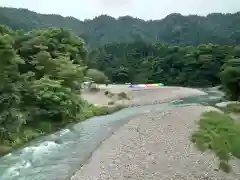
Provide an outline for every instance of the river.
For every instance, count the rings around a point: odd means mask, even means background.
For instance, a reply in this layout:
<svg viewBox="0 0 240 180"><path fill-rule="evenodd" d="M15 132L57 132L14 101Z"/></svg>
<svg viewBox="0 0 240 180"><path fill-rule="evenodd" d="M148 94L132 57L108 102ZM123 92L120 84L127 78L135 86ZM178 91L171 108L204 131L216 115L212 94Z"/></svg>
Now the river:
<svg viewBox="0 0 240 180"><path fill-rule="evenodd" d="M139 114L151 111L153 109L164 110L178 106L185 106L194 103L199 103L205 105L213 105L221 101L223 94L215 88L203 89L208 95L189 97L167 103L127 108L110 115L95 117L80 123L73 125L71 125L60 131L55 133L38 139L27 144L23 147L5 156L0 159L0 180L64 180L69 179L78 168L90 157L92 152L100 145L102 141L108 137L121 126L127 122L132 117Z"/></svg>

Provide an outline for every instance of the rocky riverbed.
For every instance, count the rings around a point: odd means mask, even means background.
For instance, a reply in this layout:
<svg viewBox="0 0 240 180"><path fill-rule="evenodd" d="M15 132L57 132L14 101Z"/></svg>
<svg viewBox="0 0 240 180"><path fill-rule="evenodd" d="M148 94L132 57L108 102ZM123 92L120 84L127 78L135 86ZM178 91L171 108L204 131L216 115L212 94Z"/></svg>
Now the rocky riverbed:
<svg viewBox="0 0 240 180"><path fill-rule="evenodd" d="M196 89L180 87L174 87L162 86L158 87L136 88L129 88L128 85L109 85L107 86L103 85L99 85L99 90L97 91L91 92L87 90L83 91L81 95L86 100L92 104L103 105L108 105L110 101L114 101L116 105L117 104L120 104L132 106L137 106L154 104L158 104L163 102L167 102L190 96L205 95L206 95L206 93L202 91ZM110 94L116 95L120 93L125 93L128 98L129 99L117 100L114 95L112 98L111 98L105 95L106 91L112 93Z"/></svg>
<svg viewBox="0 0 240 180"><path fill-rule="evenodd" d="M58 132L38 139L15 151L5 156L0 159L0 179L9 180L64 180L68 179L77 180L94 179L98 180L103 179L115 180L135 179L139 180L144 179L185 179L211 179L215 180L220 179L239 179L239 161L230 162L233 167L233 173L227 175L216 170L218 163L212 155L207 153L203 154L196 150L189 140L189 136L195 127L201 113L210 108L198 105L192 103L210 104L213 105L221 101L222 94L211 88L205 89L206 93L201 91L187 88L171 87L149 88L132 89L125 86L111 85L101 87L97 93L83 92L83 98L95 104L103 105L108 103L111 98L105 96L105 91L111 91L114 95L122 92L126 93L129 98L125 100L125 104L140 107L132 107L123 109L113 114L105 116L95 117L80 123L70 125ZM144 105L145 104L155 104L153 105Z"/></svg>
<svg viewBox="0 0 240 180"><path fill-rule="evenodd" d="M73 180L152 180L227 180L235 180L240 179L239 161L235 160L230 163L233 165L233 172L228 175L218 170L218 161L212 154L199 152L190 141L190 136L196 125L196 123L199 119L202 112L213 109L212 107L208 107L195 104L181 107L175 107L169 110L161 111L161 112L156 109L133 118L105 141L101 145L92 155L88 162L70 179ZM204 93L195 89L172 87L162 87L158 89L131 91L127 93L131 97L130 104L133 105L152 104L160 102L174 100L185 97L195 95L203 95Z"/></svg>

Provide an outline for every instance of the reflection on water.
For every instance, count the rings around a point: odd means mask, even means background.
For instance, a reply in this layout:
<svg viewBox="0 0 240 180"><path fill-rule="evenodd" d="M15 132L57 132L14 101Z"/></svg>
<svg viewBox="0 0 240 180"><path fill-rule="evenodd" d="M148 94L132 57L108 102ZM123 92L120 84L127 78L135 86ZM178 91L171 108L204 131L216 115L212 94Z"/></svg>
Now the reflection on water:
<svg viewBox="0 0 240 180"><path fill-rule="evenodd" d="M90 156L92 151L105 139L126 122L132 116L148 112L152 109L164 110L180 105L187 105L193 103L209 104L211 105L220 101L223 95L223 94L215 89L206 89L207 95L184 98L180 100L161 104L127 108L108 116L95 117L81 123L79 123L55 133L41 138L31 143L26 147L15 151L5 156L0 159L0 180L64 180L71 176L79 167Z"/></svg>

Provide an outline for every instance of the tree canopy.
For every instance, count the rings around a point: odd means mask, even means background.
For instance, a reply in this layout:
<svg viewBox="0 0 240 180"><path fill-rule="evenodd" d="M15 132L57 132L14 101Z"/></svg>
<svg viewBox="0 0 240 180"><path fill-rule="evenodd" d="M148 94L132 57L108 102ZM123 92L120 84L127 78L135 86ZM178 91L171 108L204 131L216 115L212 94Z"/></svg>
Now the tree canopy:
<svg viewBox="0 0 240 180"><path fill-rule="evenodd" d="M89 105L80 98L80 88L86 74L87 68L87 53L82 39L70 32L62 29L53 28L41 30L33 30L26 33L19 31L15 31L1 24L0 29L0 120L0 145L4 144L11 145L19 145L23 141L27 141L42 133L46 133L63 124L75 121L84 116L83 111ZM103 73L97 71L102 77L106 77ZM26 130L31 133L25 134Z"/></svg>
<svg viewBox="0 0 240 180"><path fill-rule="evenodd" d="M96 49L93 49L90 53L91 61L88 61L88 66L91 68L97 69L105 73L109 77L110 81L117 83L124 83L128 82L135 83L163 83L166 85L200 87L216 86L222 83L232 99L237 100L240 96L239 92L240 92L239 80L240 76L239 71L240 55L239 46L231 45L224 45L204 44L197 46L182 46L158 44L153 44L141 41L137 42L129 43L112 43L104 45Z"/></svg>
<svg viewBox="0 0 240 180"><path fill-rule="evenodd" d="M240 20L240 12L232 14L213 13L206 16L207 17L194 15L184 16L176 13L171 14L161 20L156 20L146 21L128 16L120 17L116 19L106 15L102 15L91 20L81 21L73 17L63 17L59 15L46 15L33 12L26 9L5 8L1 7L0 10L0 24L5 24L14 29L22 29L25 31L29 31L33 29L42 29L55 27L56 28L62 28L71 30L84 39L87 44L93 46L97 46L112 42L118 43L121 42L130 42L143 40L152 43L176 44L179 45L194 45L211 43L216 44L240 44L240 26L238 25Z"/></svg>

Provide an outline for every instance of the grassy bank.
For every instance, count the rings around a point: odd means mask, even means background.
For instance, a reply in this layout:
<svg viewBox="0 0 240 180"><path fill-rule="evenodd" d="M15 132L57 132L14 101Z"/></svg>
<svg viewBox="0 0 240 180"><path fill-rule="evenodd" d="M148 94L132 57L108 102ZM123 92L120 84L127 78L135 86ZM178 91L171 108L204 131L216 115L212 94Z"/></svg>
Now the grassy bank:
<svg viewBox="0 0 240 180"><path fill-rule="evenodd" d="M233 103L229 104L224 108L222 109L225 111L229 113L240 113L240 102L238 103Z"/></svg>
<svg viewBox="0 0 240 180"><path fill-rule="evenodd" d="M226 114L214 111L210 111L212 112L207 112L203 113L199 122L197 131L194 132L192 136L192 141L196 146L199 150L204 151L210 150L212 152L219 158L219 168L226 172L230 172L231 168L229 164L229 160L230 160L232 155L233 156L240 159L240 122L232 119L228 114ZM229 106L228 109L229 111ZM232 106L231 107L232 110Z"/></svg>
<svg viewBox="0 0 240 180"><path fill-rule="evenodd" d="M67 125L70 123L77 123L85 120L92 117L97 116L105 115L113 113L124 108L124 106L104 106L100 107L89 104L86 103L82 108L82 112L78 114L77 118L73 121L74 120L65 120L61 122L56 122L47 120L43 120L37 123L36 122L32 123L29 123L23 126L19 132L11 135L11 138L1 142L0 145L0 156L5 155L5 154L10 152L14 149L19 147L30 141L35 139L41 136L56 132L57 131L62 129Z"/></svg>

